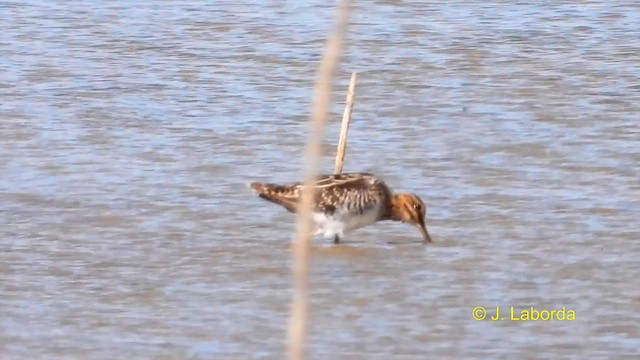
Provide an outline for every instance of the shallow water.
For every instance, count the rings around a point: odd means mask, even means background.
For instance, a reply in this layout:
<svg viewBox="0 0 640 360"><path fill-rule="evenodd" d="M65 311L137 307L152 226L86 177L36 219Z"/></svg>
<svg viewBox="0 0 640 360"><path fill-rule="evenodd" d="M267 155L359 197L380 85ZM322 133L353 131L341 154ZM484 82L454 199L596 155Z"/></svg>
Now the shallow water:
<svg viewBox="0 0 640 360"><path fill-rule="evenodd" d="M66 2L4 1L2 11L0 113L0 247L0 351L3 359L69 358L100 359L125 358L282 358L289 305L292 215L251 196L245 185L250 181L286 182L299 179L314 77L334 7L321 1L220 3L199 1L161 3L76 1ZM640 353L640 227L640 7L634 1L545 3L465 1L461 4L381 1L355 5L322 167L330 172L349 72L360 72L345 171L374 171L398 190L419 193L428 204L428 227L436 243L424 247L415 228L386 222L354 233L338 248L316 239L311 273L313 315L308 346L311 359L462 358L636 358ZM470 314L475 306L527 309L573 309L576 321L475 321Z"/></svg>

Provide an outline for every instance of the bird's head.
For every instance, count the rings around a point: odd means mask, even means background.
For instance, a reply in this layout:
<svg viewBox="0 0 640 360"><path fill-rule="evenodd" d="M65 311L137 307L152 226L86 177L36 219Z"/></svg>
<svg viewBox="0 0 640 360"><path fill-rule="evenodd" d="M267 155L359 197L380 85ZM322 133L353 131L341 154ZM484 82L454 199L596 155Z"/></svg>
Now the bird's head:
<svg viewBox="0 0 640 360"><path fill-rule="evenodd" d="M393 195L392 204L393 207L392 212L392 218L395 220L410 223L418 228L425 242L428 243L432 242L431 238L427 230L425 222L426 206L422 200L417 195L409 193L399 193Z"/></svg>

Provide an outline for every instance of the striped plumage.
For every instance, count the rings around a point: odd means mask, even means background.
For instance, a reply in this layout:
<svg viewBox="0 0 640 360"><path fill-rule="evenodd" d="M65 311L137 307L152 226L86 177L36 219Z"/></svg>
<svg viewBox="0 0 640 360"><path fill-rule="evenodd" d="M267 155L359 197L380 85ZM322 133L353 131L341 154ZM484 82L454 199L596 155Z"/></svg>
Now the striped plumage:
<svg viewBox="0 0 640 360"><path fill-rule="evenodd" d="M425 242L431 242L425 223L425 215L426 207L419 197L413 194L404 193L394 194L384 182L369 173L343 173L345 174L320 175L313 185L316 189L313 213L313 219L316 226L316 234L323 234L327 238L333 238L334 243L338 243L344 237L344 233L381 221L388 220L408 222L418 227L422 234ZM262 198L282 206L292 213L296 213L304 185L299 182L284 185L253 183L249 186Z"/></svg>

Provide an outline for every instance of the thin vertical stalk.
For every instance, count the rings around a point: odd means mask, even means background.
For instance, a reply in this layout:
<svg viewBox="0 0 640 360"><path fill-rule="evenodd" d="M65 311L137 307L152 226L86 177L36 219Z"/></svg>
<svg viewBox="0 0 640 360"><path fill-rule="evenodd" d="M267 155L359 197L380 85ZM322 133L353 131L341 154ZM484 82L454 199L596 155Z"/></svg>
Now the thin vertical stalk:
<svg viewBox="0 0 640 360"><path fill-rule="evenodd" d="M348 135L348 133L355 96L355 87L357 74L353 71L347 93L345 108L343 114L339 142L336 155L334 173L339 174L342 172L346 150Z"/></svg>

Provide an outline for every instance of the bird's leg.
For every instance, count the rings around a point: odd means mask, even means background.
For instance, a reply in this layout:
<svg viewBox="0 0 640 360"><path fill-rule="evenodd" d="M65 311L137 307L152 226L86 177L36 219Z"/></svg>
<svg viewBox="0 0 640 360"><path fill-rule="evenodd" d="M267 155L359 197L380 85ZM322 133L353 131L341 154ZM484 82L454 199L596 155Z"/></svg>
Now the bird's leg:
<svg viewBox="0 0 640 360"><path fill-rule="evenodd" d="M336 234L334 237L333 243L335 244L339 244L340 243L340 239L339 235Z"/></svg>

